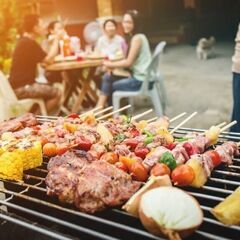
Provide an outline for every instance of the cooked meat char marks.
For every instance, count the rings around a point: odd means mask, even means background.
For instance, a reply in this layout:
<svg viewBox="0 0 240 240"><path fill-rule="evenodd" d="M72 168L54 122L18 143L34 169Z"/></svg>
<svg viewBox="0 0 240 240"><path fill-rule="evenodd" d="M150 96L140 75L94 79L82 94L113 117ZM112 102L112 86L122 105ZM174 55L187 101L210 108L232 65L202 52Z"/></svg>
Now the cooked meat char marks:
<svg viewBox="0 0 240 240"><path fill-rule="evenodd" d="M23 115L23 116L5 121L1 123L0 124L0 135L1 135L5 132L12 131L10 132L14 132L22 129L26 127L30 127L35 126L39 123L34 114L28 113L27 113Z"/></svg>
<svg viewBox="0 0 240 240"><path fill-rule="evenodd" d="M78 150L73 150L69 151L60 156L59 155L52 158L50 160L47 167L50 171L53 167L60 166L63 164L68 164L74 167L82 168L85 164L89 163L95 160L91 155L84 151Z"/></svg>
<svg viewBox="0 0 240 240"><path fill-rule="evenodd" d="M78 182L78 177L81 171L84 166L89 164L93 160L91 156L87 153L83 151L70 151L60 156L57 156L51 159L48 165L48 170L49 170L48 174L46 178L47 192L50 195L54 195L58 196L59 200L63 202L70 203L74 203L74 195L76 190L76 186Z"/></svg>
<svg viewBox="0 0 240 240"><path fill-rule="evenodd" d="M126 201L140 188L141 184L140 182L136 182L131 179L131 176L121 170L118 169L114 166L104 161L96 161L82 169L80 177L78 179L78 185L76 191L75 200L75 204L81 211L93 213L102 210L108 206L117 206L122 204Z"/></svg>
<svg viewBox="0 0 240 240"><path fill-rule="evenodd" d="M49 172L46 178L47 194L59 196L58 197L60 201L68 203L75 203L76 207L85 212L93 213L104 209L108 206L115 206L120 205L129 199L140 187L141 183L132 180L131 176L112 165L104 161L96 161L89 163L88 155L86 153L86 157L80 156L76 156L76 152L68 152L63 155L51 159L48 166Z"/></svg>
<svg viewBox="0 0 240 240"><path fill-rule="evenodd" d="M47 189L47 194L50 195L54 195L58 196L59 200L66 203L70 203L70 204L74 202L74 197L76 189L76 185L78 181L77 176L77 172L78 168L73 168L73 166L69 164L63 164L61 165L52 167L47 176L45 180L46 181Z"/></svg>

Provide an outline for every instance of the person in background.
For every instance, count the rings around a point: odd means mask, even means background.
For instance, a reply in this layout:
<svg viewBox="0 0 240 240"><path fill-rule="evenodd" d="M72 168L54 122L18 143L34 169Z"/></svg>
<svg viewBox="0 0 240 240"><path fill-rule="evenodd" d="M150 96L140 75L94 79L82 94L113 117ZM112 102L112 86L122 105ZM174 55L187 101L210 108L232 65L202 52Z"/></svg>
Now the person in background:
<svg viewBox="0 0 240 240"><path fill-rule="evenodd" d="M126 56L127 49L127 45L123 37L117 34L117 22L113 19L107 19L103 24L104 35L99 38L96 46L95 51L109 58L124 57Z"/></svg>
<svg viewBox="0 0 240 240"><path fill-rule="evenodd" d="M28 15L24 17L23 26L23 33L18 41L15 49L13 55L9 81L19 99L30 98L41 98L46 101L46 105L48 112L55 110L59 103L61 95L60 91L58 89L46 84L40 84L35 82L37 67L38 63L50 64L58 53L58 36L54 39L50 49L47 53L40 46L37 41L37 38L45 35L45 30L43 22L37 15Z"/></svg>
<svg viewBox="0 0 240 240"><path fill-rule="evenodd" d="M112 95L113 92L118 90L123 91L137 91L141 88L142 82L146 79L147 75L147 69L150 63L152 58L149 44L147 37L139 31L139 16L137 10L131 10L124 15L122 24L125 35L126 40L129 47L127 58L123 60L113 62L109 61L105 61L103 64L106 68L110 69L119 68L129 68L132 73L131 77L121 79L117 80L111 78L103 78L101 90L101 94L98 101L97 106L105 106L108 99L111 101Z"/></svg>
<svg viewBox="0 0 240 240"><path fill-rule="evenodd" d="M47 52L51 49L52 45L53 45L56 38L60 40L59 41L65 37L63 36L67 36L67 33L63 25L60 21L55 20L55 21L50 22L47 28L48 33L47 34L47 38L43 40L41 45L44 51ZM56 72L44 71L44 75L48 82L48 83L52 84L58 82L62 82L62 77L61 72ZM61 54L60 53L60 45L58 41L58 51L57 55Z"/></svg>
<svg viewBox="0 0 240 240"><path fill-rule="evenodd" d="M233 121L236 120L239 122L231 128L231 131L234 132L240 132L240 24L238 30L237 35L235 41L236 42L235 49L235 53L233 57L232 58L233 63L232 67L233 77L233 106L232 119Z"/></svg>

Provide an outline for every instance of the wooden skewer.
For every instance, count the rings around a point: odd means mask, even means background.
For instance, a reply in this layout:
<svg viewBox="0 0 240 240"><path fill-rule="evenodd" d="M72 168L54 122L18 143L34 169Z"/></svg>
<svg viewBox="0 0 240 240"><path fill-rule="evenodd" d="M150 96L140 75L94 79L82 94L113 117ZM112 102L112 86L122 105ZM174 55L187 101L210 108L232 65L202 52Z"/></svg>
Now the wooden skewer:
<svg viewBox="0 0 240 240"><path fill-rule="evenodd" d="M101 114L112 110L113 108L113 106L111 106L109 107L104 109L100 111L95 113L94 115L96 116Z"/></svg>
<svg viewBox="0 0 240 240"><path fill-rule="evenodd" d="M170 123L171 123L186 115L186 112L184 112L176 116L171 119L170 118Z"/></svg>
<svg viewBox="0 0 240 240"><path fill-rule="evenodd" d="M178 115L171 119L170 118L170 123L171 123L177 120L187 114L186 113L185 111L184 113L182 113ZM154 117L154 118L147 120L147 123L153 122L157 120L158 118L159 117Z"/></svg>
<svg viewBox="0 0 240 240"><path fill-rule="evenodd" d="M192 114L178 125L172 130L171 130L170 134L172 134L177 130L183 125L194 117L197 113L198 112L195 112Z"/></svg>
<svg viewBox="0 0 240 240"><path fill-rule="evenodd" d="M150 123L155 121L159 118L157 117L155 117L153 118L148 120L145 122Z"/></svg>
<svg viewBox="0 0 240 240"><path fill-rule="evenodd" d="M221 133L228 129L237 124L237 121L234 121L230 123L221 129L220 133Z"/></svg>
<svg viewBox="0 0 240 240"><path fill-rule="evenodd" d="M85 116L90 113L93 112L100 110L104 107L100 106L98 107L97 107L80 115L79 116L80 118Z"/></svg>
<svg viewBox="0 0 240 240"><path fill-rule="evenodd" d="M149 113L153 112L153 109L150 109L146 111L133 117L132 118L133 122L134 121L144 116L149 114Z"/></svg>
<svg viewBox="0 0 240 240"><path fill-rule="evenodd" d="M220 128L226 125L226 122L223 122L215 126Z"/></svg>
<svg viewBox="0 0 240 240"><path fill-rule="evenodd" d="M132 105L129 105L125 106L119 109L107 114L102 116L98 118L97 119L97 120L101 120L111 116L122 111L130 108L131 106Z"/></svg>

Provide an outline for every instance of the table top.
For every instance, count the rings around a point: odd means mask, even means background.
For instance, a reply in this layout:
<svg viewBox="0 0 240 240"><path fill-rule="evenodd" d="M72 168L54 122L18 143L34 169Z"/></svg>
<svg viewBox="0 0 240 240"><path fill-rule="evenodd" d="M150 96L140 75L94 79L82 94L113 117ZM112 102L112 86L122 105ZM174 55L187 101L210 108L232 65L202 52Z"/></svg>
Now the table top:
<svg viewBox="0 0 240 240"><path fill-rule="evenodd" d="M87 60L74 61L70 61L56 62L47 66L46 65L46 70L51 71L65 71L69 70L85 68L90 67L97 67L102 65L103 60L93 60L85 59Z"/></svg>

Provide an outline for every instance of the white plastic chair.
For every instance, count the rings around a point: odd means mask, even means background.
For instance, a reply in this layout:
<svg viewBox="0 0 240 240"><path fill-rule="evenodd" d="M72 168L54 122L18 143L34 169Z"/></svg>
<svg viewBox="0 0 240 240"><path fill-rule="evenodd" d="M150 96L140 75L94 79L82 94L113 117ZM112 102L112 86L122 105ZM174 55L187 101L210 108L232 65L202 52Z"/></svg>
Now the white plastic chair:
<svg viewBox="0 0 240 240"><path fill-rule="evenodd" d="M0 71L0 121L14 117L16 117L27 112L31 109L34 104L37 104L40 108L41 114L43 115L47 115L47 112L45 104L43 100L41 99L26 99L18 100L9 82L2 72Z"/></svg>
<svg viewBox="0 0 240 240"><path fill-rule="evenodd" d="M166 106L166 93L163 79L160 73L159 65L160 63L160 57L166 45L166 42L160 42L155 49L152 58L152 60L148 68L147 78L143 83L139 91L115 91L113 94L112 98L114 110L116 110L120 108L120 100L123 98L130 98L130 100L137 96L146 96L150 97L154 106L155 110L157 116L162 116L165 110ZM153 81L153 85L152 89L149 89L149 83Z"/></svg>

